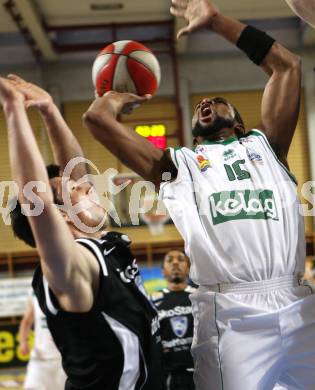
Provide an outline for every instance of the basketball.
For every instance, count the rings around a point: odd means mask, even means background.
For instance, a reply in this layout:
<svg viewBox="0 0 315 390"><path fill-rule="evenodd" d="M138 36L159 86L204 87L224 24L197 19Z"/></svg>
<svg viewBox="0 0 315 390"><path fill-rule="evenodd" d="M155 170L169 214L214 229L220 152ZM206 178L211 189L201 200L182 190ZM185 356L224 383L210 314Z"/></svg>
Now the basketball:
<svg viewBox="0 0 315 390"><path fill-rule="evenodd" d="M290 7L300 18L306 22L315 29L315 0L286 0L287 3Z"/></svg>
<svg viewBox="0 0 315 390"><path fill-rule="evenodd" d="M92 75L93 83L98 96L101 96L108 91L113 90L117 92L127 92L136 94L142 96L146 94L154 95L159 86L161 75L159 62L154 54L147 47L140 43L128 40L115 42L103 48L97 56L93 64Z"/></svg>

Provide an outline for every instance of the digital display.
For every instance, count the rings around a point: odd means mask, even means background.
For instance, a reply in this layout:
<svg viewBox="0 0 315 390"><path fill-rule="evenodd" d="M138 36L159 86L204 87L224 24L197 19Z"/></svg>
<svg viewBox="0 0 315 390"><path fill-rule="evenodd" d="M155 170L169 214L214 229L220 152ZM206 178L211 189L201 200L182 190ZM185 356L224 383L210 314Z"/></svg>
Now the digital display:
<svg viewBox="0 0 315 390"><path fill-rule="evenodd" d="M138 125L135 127L135 131L140 135L146 138L154 145L158 148L161 149L165 149L167 145L166 138L166 126L163 124L154 124L150 125Z"/></svg>

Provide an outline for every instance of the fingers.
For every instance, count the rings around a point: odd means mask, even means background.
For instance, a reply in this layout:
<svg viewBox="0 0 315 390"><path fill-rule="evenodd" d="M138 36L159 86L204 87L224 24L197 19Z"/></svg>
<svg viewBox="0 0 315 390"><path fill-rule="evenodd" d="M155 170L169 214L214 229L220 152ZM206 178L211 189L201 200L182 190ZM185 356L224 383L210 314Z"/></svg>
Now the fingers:
<svg viewBox="0 0 315 390"><path fill-rule="evenodd" d="M170 12L173 16L178 17L184 17L186 10L187 9L178 9L174 7L171 7L170 10Z"/></svg>
<svg viewBox="0 0 315 390"><path fill-rule="evenodd" d="M177 35L177 39L180 39L180 37L186 35L190 33L190 31L191 31L189 26L187 26L183 28L178 31Z"/></svg>
<svg viewBox="0 0 315 390"><path fill-rule="evenodd" d="M188 5L189 0L172 0L172 5L176 8L181 8L186 9Z"/></svg>
<svg viewBox="0 0 315 390"><path fill-rule="evenodd" d="M136 94L131 94L131 96L135 98L135 101L140 103L143 102L150 100L152 97L152 95L148 94L147 94L143 96L135 95Z"/></svg>
<svg viewBox="0 0 315 390"><path fill-rule="evenodd" d="M26 81L17 75L15 74L9 74L8 73L7 78L10 80L17 83L25 82Z"/></svg>

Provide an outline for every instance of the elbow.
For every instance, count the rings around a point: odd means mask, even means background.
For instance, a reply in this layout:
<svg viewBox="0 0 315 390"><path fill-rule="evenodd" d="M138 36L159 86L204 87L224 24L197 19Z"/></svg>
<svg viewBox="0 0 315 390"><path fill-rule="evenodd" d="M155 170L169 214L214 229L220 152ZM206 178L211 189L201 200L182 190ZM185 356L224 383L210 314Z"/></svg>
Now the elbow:
<svg viewBox="0 0 315 390"><path fill-rule="evenodd" d="M289 71L293 71L301 74L301 57L293 53L286 49L278 43L276 42L273 46L271 50L270 55L265 59L267 60L265 64L271 74L275 72L278 73L284 73Z"/></svg>
<svg viewBox="0 0 315 390"><path fill-rule="evenodd" d="M292 70L299 72L301 72L302 66L302 64L301 57L297 55L293 54L292 53L292 57L290 61L290 65L289 65Z"/></svg>
<svg viewBox="0 0 315 390"><path fill-rule="evenodd" d="M99 115L95 113L92 111L89 110L83 114L82 119L83 125L90 130L93 127L99 122Z"/></svg>
<svg viewBox="0 0 315 390"><path fill-rule="evenodd" d="M100 129L102 126L101 116L99 114L89 110L83 114L82 119L83 125L90 131L94 138L98 139L99 141Z"/></svg>

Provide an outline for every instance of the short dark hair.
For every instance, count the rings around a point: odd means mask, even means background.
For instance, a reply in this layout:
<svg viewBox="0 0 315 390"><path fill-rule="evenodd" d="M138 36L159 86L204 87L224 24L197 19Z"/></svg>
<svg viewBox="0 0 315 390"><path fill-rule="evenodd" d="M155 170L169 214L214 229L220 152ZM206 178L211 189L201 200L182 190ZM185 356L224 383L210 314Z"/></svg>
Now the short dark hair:
<svg viewBox="0 0 315 390"><path fill-rule="evenodd" d="M13 204L16 204L15 208L10 212L11 222L12 229L16 237L22 240L27 244L34 248L36 247L35 239L29 223L28 219L22 212L22 208L20 203L17 198L11 200ZM60 176L60 167L57 165L51 164L46 167L49 179Z"/></svg>
<svg viewBox="0 0 315 390"><path fill-rule="evenodd" d="M186 260L189 265L190 263L190 261L188 257L185 253L185 251L181 248L172 248L168 250L164 256L162 264L162 268L164 268L164 264L166 259L167 254L174 251L180 252L184 255Z"/></svg>
<svg viewBox="0 0 315 390"><path fill-rule="evenodd" d="M53 164L49 164L51 165L47 165L46 168L49 179L51 179L55 177L59 177L61 173L61 169L60 166Z"/></svg>

